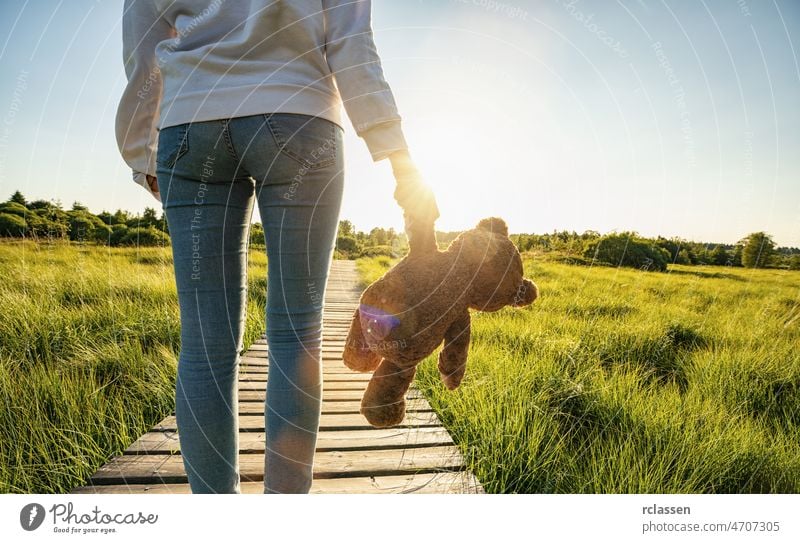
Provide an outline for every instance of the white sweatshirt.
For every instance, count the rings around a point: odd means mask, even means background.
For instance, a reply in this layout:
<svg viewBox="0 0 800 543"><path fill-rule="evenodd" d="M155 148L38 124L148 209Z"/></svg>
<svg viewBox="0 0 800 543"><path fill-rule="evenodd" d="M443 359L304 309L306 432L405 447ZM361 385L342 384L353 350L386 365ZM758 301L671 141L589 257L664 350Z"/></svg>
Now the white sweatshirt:
<svg viewBox="0 0 800 543"><path fill-rule="evenodd" d="M371 0L125 0L123 18L123 58L128 81L116 114L116 138L123 158L133 171L133 180L150 191L144 174L156 175L155 163L159 129L178 124L266 113L299 113L323 117L342 126L341 111L342 103L357 134L364 139L375 162L387 157L391 152L406 148L395 100L384 77L371 30Z"/></svg>

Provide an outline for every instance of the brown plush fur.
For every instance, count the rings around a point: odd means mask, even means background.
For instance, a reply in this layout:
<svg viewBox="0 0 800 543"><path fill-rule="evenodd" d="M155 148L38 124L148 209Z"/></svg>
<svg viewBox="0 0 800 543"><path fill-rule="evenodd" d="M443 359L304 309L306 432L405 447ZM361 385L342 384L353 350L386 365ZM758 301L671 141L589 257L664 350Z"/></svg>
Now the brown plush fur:
<svg viewBox="0 0 800 543"><path fill-rule="evenodd" d="M405 416L405 394L415 374L417 364L444 342L437 366L448 390L456 389L464 376L470 335L470 310L495 311L507 306L523 306L531 304L538 297L538 289L532 281L524 279L521 257L508 236L507 226L501 218L482 219L477 227L460 234L444 252L436 248L433 226L416 236L412 232L410 253L364 291L352 320L344 352L344 361L348 368L361 372L374 371L361 403L361 412L374 427L385 427L399 424Z"/></svg>

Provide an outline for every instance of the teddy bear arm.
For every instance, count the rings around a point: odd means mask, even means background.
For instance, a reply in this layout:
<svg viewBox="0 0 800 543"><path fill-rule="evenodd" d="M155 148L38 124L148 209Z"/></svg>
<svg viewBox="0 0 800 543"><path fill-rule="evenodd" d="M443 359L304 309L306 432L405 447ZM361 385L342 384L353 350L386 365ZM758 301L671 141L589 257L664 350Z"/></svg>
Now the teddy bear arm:
<svg viewBox="0 0 800 543"><path fill-rule="evenodd" d="M464 311L447 329L444 336L444 346L439 355L438 368L442 379L448 389L452 390L458 387L465 374L467 356L469 347L471 330L471 319L468 311Z"/></svg>
<svg viewBox="0 0 800 543"><path fill-rule="evenodd" d="M358 308L354 313L345 345L343 356L343 360L346 366L354 371L365 372L374 371L380 362L381 358L379 355L371 350L362 330L360 315Z"/></svg>

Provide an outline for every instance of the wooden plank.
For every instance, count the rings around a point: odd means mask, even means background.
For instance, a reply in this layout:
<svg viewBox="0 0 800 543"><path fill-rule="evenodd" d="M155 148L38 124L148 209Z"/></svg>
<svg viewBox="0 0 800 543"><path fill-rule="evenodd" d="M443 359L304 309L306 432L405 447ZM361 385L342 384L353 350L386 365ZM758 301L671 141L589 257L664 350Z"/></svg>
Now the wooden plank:
<svg viewBox="0 0 800 543"><path fill-rule="evenodd" d="M373 428L360 413L356 414L350 413L340 414L321 414L320 419L320 430L335 430L368 429ZM406 413L406 417L397 427L421 427L425 426L432 427L441 424L434 411L415 411ZM239 431L258 432L263 432L265 420L263 415L244 415L239 417ZM151 430L156 431L177 431L175 416L168 416Z"/></svg>
<svg viewBox="0 0 800 543"><path fill-rule="evenodd" d="M366 381L351 381L327 381L323 382L323 390L334 391L341 391L354 390L363 393L366 387ZM262 390L266 385L266 381L246 381L240 380L237 388L241 391Z"/></svg>
<svg viewBox="0 0 800 543"><path fill-rule="evenodd" d="M455 446L436 446L408 449L356 451L332 451L315 454L313 478L355 477L409 474L424 472L455 471L463 470L463 459ZM159 481L165 483L187 483L181 455L125 455L115 458L98 470L89 480L89 484L143 484ZM242 454L238 457L241 481L263 481L265 458L263 454Z"/></svg>
<svg viewBox="0 0 800 543"><path fill-rule="evenodd" d="M352 494L356 493L373 494L420 493L420 494L483 493L483 489L469 472L459 471L440 472L372 477L348 477L329 479L313 479L310 494ZM191 492L188 484L158 484L108 485L87 486L74 489L71 493L80 494L187 494ZM264 492L263 482L244 482L240 484L242 494L260 494Z"/></svg>
<svg viewBox="0 0 800 543"><path fill-rule="evenodd" d="M322 414L348 413L359 413L360 405L360 400L353 400L351 401L323 401L322 406ZM263 402L257 402L239 401L239 415L251 415L264 414L265 406ZM431 406L423 399L410 399L406 401L406 411L432 411Z"/></svg>
<svg viewBox="0 0 800 543"><path fill-rule="evenodd" d="M342 355L340 352L338 355L330 356L323 354L321 361L322 365L324 371L331 370L342 370L341 373L351 373L355 374L364 373L372 373L370 372L358 372L347 367L342 360ZM269 366L269 360L266 355L263 357L248 357L244 362L240 361L240 370L252 368L265 369Z"/></svg>
<svg viewBox="0 0 800 543"><path fill-rule="evenodd" d="M363 395L363 391L351 390L325 390L323 387L323 401L360 401ZM265 401L265 390L248 390L239 392L239 401ZM407 390L406 399L413 398L422 398L421 393L416 389L411 389Z"/></svg>
<svg viewBox="0 0 800 543"><path fill-rule="evenodd" d="M323 362L327 360L332 360L341 362L342 353L342 349L336 350L330 350L322 349L322 357ZM268 359L268 355L266 351L249 351L246 355L247 358L258 359L262 359L266 361Z"/></svg>
<svg viewBox="0 0 800 543"><path fill-rule="evenodd" d="M334 356L323 352L321 359L323 370L332 369L345 369L349 372L356 374L361 373L369 373L367 372L357 372L347 367L342 360L342 352ZM254 356L250 355L240 358L240 370L252 367L255 368L266 368L269 364L269 360L265 352L263 356Z"/></svg>
<svg viewBox="0 0 800 543"><path fill-rule="evenodd" d="M348 370L348 372L335 372L323 371L323 384L343 382L356 382L361 383L363 389L373 375L369 373L356 373ZM239 372L239 382L254 382L267 383L268 372L264 369L263 371L253 370Z"/></svg>
<svg viewBox="0 0 800 543"><path fill-rule="evenodd" d="M426 427L424 428L400 428L320 431L317 438L316 452L340 450L373 450L452 445L452 440L448 432L440 427ZM148 432L126 449L125 454L177 454L180 450L178 432ZM265 453L265 434L261 432L240 432L239 437L239 454Z"/></svg>
<svg viewBox="0 0 800 543"><path fill-rule="evenodd" d="M363 379L368 380L372 377L372 372L357 372L348 368L342 363L340 364L327 364L323 366L323 376L330 376L335 380L350 380L346 378ZM264 376L268 375L268 364L260 365L246 365L240 364L239 370L242 375Z"/></svg>
<svg viewBox="0 0 800 543"><path fill-rule="evenodd" d="M266 358L267 349L257 349L251 347L251 349L247 351L246 355L250 357L261 358ZM323 344L321 348L321 352L326 354L337 353L341 354L343 350L343 346L331 346Z"/></svg>
<svg viewBox="0 0 800 543"><path fill-rule="evenodd" d="M342 360L341 356L331 359L327 359L323 358L322 363L323 372L351 374L354 375L371 375L373 372L358 372L347 367ZM247 363L239 366L240 371L248 371L252 370L263 371L268 371L269 362L266 357L261 359L255 358L248 359Z"/></svg>

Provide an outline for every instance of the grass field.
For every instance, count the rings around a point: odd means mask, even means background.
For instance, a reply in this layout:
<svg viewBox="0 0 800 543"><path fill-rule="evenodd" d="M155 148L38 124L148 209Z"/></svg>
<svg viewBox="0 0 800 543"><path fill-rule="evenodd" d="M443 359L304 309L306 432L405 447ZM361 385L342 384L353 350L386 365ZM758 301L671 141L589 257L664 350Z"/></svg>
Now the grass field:
<svg viewBox="0 0 800 543"><path fill-rule="evenodd" d="M422 363L416 381L461 448L469 464L489 492L800 492L800 272L671 266L669 273L573 266L526 257L526 275L538 283L542 297L530 308L473 314L473 338L466 377L458 391L447 392L439 380L435 356ZM170 248L128 249L6 241L0 244L0 389L5 405L0 423L0 492L64 492L79 484L109 457L117 454L172 409L179 326ZM262 250L252 251L246 345L262 333L266 262ZM393 261L382 256L357 262L365 284L384 273Z"/></svg>
<svg viewBox="0 0 800 543"><path fill-rule="evenodd" d="M2 242L0 248L0 393L5 404L0 421L0 492L22 492L45 493L64 492L81 483L109 458L120 453L146 430L172 411L180 327L170 248L125 249L61 243L51 245L26 242ZM251 251L249 297L245 347L263 333L266 274L266 258L261 250Z"/></svg>
<svg viewBox="0 0 800 543"><path fill-rule="evenodd" d="M525 257L526 276L538 283L542 297L526 309L505 309L495 313L473 313L472 341L466 375L459 389L449 393L440 382L434 354L421 364L415 380L461 448L468 462L489 493L800 493L800 272L717 267L671 266L667 274L626 269L571 266ZM391 263L385 258L358 261L365 285L381 275Z"/></svg>

